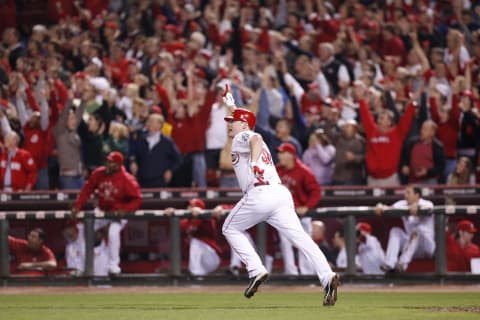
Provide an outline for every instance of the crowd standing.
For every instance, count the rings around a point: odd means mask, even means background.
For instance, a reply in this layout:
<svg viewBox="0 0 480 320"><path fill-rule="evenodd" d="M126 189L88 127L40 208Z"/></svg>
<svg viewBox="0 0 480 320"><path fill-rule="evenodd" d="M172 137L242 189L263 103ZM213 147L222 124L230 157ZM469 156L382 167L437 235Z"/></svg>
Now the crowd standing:
<svg viewBox="0 0 480 320"><path fill-rule="evenodd" d="M224 120L228 110L220 98L227 85L231 87L237 106L256 112L257 118L256 131L262 134L271 151L274 163L284 167L282 157L293 158L321 185L352 185L397 186L401 184L473 184L479 179L480 121L480 4L467 0L441 1L308 0L304 1L279 0L175 1L169 0L111 1L49 1L46 23L27 27L15 21L16 1L6 1L0 5L2 44L0 51L0 184L3 191L58 189L81 189L94 171L105 165L106 156L113 152L119 153L125 169L136 178L141 188L209 186L237 187L231 166L230 145ZM298 199L297 212L315 206Z"/></svg>

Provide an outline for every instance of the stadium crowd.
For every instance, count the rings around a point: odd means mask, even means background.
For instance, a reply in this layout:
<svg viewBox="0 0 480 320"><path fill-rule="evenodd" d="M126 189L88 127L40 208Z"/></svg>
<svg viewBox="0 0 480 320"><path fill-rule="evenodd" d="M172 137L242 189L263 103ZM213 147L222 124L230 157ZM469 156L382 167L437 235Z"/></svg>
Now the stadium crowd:
<svg viewBox="0 0 480 320"><path fill-rule="evenodd" d="M232 90L237 106L250 109L257 114L256 129L269 146L275 163L285 167L298 163L311 172L318 185L353 185L396 186L403 184L473 184L480 179L480 3L466 0L441 1L369 0L326 1L322 0L229 0L223 1L123 0L48 1L48 23L26 28L15 21L17 2L8 0L0 4L2 39L0 54L0 188L5 191L61 189L81 189L92 172L105 165L107 155L118 151L125 166L143 188L184 187L236 187L224 118L228 111L221 99L227 85ZM298 209L316 206L298 201ZM364 227L362 235L366 240L371 230Z"/></svg>
<svg viewBox="0 0 480 320"><path fill-rule="evenodd" d="M109 151L120 151L124 156L126 166L143 187L233 186L224 116L226 109L220 98L226 84L232 87L237 105L257 112L257 131L263 135L278 161L275 151L282 142L291 142L321 185L396 185L407 182L468 184L475 181L479 146L479 67L480 49L478 4L468 1L269 1L90 1L78 2L56 1L50 12L50 24L34 26L29 30L6 27L3 31L0 68L2 148L1 185L6 190L51 189L79 189L92 170L103 164ZM0 7L4 14L9 4Z"/></svg>

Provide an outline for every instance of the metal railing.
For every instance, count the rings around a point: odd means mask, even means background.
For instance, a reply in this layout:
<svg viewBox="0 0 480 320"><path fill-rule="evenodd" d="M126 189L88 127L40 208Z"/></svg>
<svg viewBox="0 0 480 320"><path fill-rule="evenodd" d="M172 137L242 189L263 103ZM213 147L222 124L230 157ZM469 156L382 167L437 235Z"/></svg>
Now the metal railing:
<svg viewBox="0 0 480 320"><path fill-rule="evenodd" d="M346 242L347 262L346 275L354 276L356 272L355 260L356 244L356 221L358 217L375 216L375 207L359 206L361 207L336 207L320 208L308 211L308 215L315 218L332 217L344 217L344 233ZM453 215L474 215L480 213L480 206L473 205L469 206L455 206L436 206L432 211L419 210L418 215L434 214L435 224L435 240L436 244L435 255L435 273L441 276L447 274L446 243L446 217ZM8 240L9 226L9 220L32 219L36 220L51 219L70 219L70 211L5 211L0 213L0 277L4 279L10 277ZM170 275L175 276L181 276L181 243L180 218L191 218L192 216L188 210L176 210L172 216L166 216L164 210L141 210L124 217L128 219L169 219L170 223ZM109 214L98 211L83 211L77 217L83 220L86 245L86 253L84 277L93 279L94 235L94 221L98 218L109 218ZM266 253L266 232L265 223L261 223L257 229L257 249L263 260ZM408 210L390 209L384 209L383 217L397 217L408 215ZM206 218L211 217L211 210L205 210L201 217Z"/></svg>

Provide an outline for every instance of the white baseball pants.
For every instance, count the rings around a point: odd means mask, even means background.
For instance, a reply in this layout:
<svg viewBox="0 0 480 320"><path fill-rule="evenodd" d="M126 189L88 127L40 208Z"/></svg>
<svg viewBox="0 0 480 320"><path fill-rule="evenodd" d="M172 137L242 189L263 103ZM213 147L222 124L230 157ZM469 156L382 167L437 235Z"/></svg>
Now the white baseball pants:
<svg viewBox="0 0 480 320"><path fill-rule="evenodd" d="M109 269L119 269L120 259L120 252L121 244L120 233L127 223L127 219L123 219L119 221L110 220L106 219L95 219L95 231L109 224L108 229L108 243Z"/></svg>
<svg viewBox="0 0 480 320"><path fill-rule="evenodd" d="M190 241L189 252L189 270L191 274L199 276L203 276L216 270L220 264L220 258L215 250L210 246L206 243L196 238L192 238Z"/></svg>
<svg viewBox="0 0 480 320"><path fill-rule="evenodd" d="M435 248L435 242L431 239L426 237L418 230L416 230L417 235L416 237L412 237L400 228L394 226L390 231L386 254L385 263L389 268L395 268L398 261L402 269L406 269L408 265L412 260L414 258L424 258L433 256Z"/></svg>
<svg viewBox="0 0 480 320"><path fill-rule="evenodd" d="M285 235L288 240L303 253L314 267L316 273L322 285L327 286L329 282L334 275L324 255L319 248L311 238L303 229L297 216L294 207L292 197L288 189L282 185L266 185L253 188L249 190L231 211L224 223L222 230L224 235L232 248L240 257L245 264L250 277L254 277L267 271L260 258L245 234L247 229L263 221L265 221L277 229L279 233Z"/></svg>
<svg viewBox="0 0 480 320"><path fill-rule="evenodd" d="M294 249L291 242L287 239L285 235L280 234L280 244L284 266L284 275L299 275L299 271L301 275L315 275L315 270L307 258L302 252L298 252L298 269L295 262ZM311 236L312 230L312 217L304 217L300 219L300 221L303 228L308 235Z"/></svg>

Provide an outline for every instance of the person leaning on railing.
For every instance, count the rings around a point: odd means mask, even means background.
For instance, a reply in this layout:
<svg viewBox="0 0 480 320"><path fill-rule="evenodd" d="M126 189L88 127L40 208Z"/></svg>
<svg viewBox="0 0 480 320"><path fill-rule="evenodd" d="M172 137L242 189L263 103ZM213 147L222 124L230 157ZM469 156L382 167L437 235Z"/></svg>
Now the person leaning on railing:
<svg viewBox="0 0 480 320"><path fill-rule="evenodd" d="M10 236L8 237L9 251L15 256L17 264L17 271L45 271L55 269L57 265L56 259L52 251L44 243L45 237L45 233L41 228L37 228L30 231L26 240L17 238Z"/></svg>

